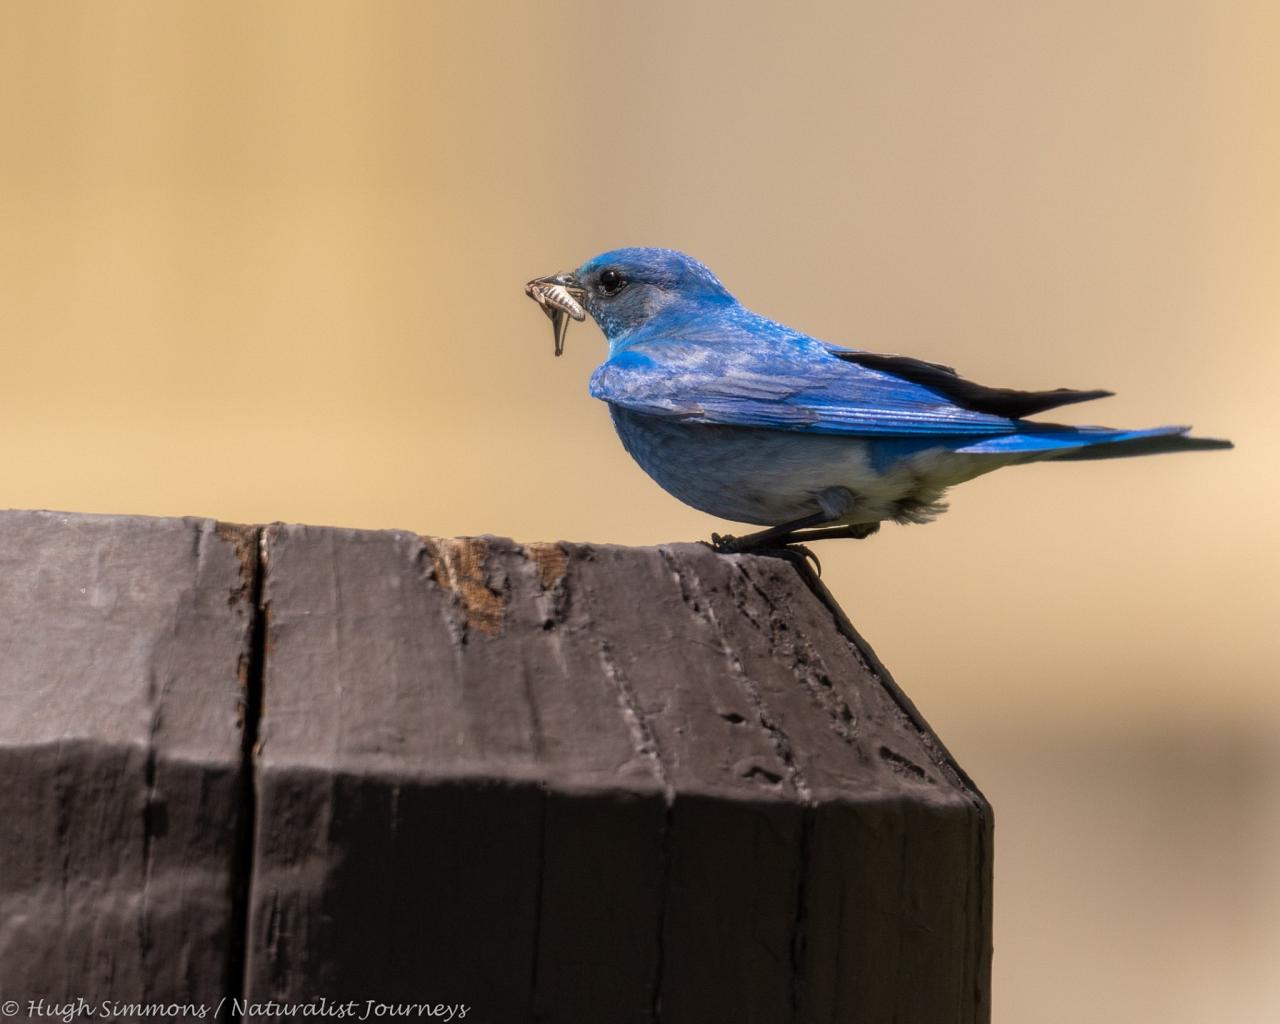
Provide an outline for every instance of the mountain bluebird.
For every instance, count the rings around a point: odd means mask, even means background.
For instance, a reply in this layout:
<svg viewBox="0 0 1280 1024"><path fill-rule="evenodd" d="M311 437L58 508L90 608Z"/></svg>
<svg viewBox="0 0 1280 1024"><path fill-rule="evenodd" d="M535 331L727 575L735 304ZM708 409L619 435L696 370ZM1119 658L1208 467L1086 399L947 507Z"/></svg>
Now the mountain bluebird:
<svg viewBox="0 0 1280 1024"><path fill-rule="evenodd" d="M981 386L960 376L952 368L903 356L874 354L818 340L745 309L704 265L675 250L629 247L599 255L572 272L531 281L526 289L553 321L559 355L568 321L591 315L609 342L609 356L591 377L590 394L608 403L615 428L628 452L659 485L684 502L716 517L768 527L741 538L713 536L713 545L721 551L741 551L834 537L867 537L883 522L925 523L946 509L942 499L947 488L1004 466L1045 460L1070 461L1231 447L1228 441L1188 437L1186 427L1123 430L1034 422L1024 418L1056 407L1106 396L1111 392L1070 390L1026 391Z"/></svg>

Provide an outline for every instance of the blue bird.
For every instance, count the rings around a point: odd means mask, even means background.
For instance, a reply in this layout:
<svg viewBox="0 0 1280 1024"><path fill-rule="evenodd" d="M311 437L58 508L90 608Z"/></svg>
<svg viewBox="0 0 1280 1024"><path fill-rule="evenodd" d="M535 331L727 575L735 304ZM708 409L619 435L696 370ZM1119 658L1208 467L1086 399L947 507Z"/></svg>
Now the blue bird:
<svg viewBox="0 0 1280 1024"><path fill-rule="evenodd" d="M572 272L530 281L526 290L553 320L559 355L568 321L591 315L609 342L609 357L591 376L590 393L608 404L616 430L627 451L660 486L682 501L715 517L768 527L743 537L712 536L718 551L743 551L837 537L866 538L888 519L901 524L929 522L943 511L946 488L1002 467L1044 460L1070 461L1232 447L1229 441L1189 437L1187 426L1126 430L1033 422L1026 417L1057 407L1107 396L1111 392L1070 390L1026 391L982 386L959 376L953 368L904 356L876 354L821 341L743 308L707 267L681 252L654 248L625 248L599 255Z"/></svg>

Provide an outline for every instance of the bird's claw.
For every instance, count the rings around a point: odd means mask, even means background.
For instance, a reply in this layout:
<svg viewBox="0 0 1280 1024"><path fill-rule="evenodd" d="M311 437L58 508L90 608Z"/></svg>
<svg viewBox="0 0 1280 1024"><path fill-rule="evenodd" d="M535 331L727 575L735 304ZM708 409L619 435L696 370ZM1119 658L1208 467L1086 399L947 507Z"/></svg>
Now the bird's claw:
<svg viewBox="0 0 1280 1024"><path fill-rule="evenodd" d="M822 574L822 567L819 559L809 546L799 543L790 543L784 545L756 549L753 553L768 556L781 558L791 562L804 572L808 570L808 562L812 562L814 572L819 578Z"/></svg>
<svg viewBox="0 0 1280 1024"><path fill-rule="evenodd" d="M754 545L743 542L745 538L712 533L708 546L715 552L721 554L740 554L747 553L769 557L783 558L807 570L807 563L811 561L816 575L821 576L822 568L819 558L808 546L800 543L786 543L771 545Z"/></svg>
<svg viewBox="0 0 1280 1024"><path fill-rule="evenodd" d="M739 544L739 539L733 535L721 534L712 532L709 546L716 552L724 554L729 553L738 553L742 550Z"/></svg>

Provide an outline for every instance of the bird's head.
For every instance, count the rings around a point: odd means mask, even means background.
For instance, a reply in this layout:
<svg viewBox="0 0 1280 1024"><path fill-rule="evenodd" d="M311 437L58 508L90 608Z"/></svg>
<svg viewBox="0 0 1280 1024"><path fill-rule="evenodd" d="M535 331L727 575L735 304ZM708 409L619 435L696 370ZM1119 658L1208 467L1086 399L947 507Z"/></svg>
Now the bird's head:
<svg viewBox="0 0 1280 1024"><path fill-rule="evenodd" d="M694 315L735 301L713 273L701 263L678 251L655 248L624 248L598 255L572 272L533 280L525 288L554 320L559 354L568 317L583 319L582 310L590 314L611 344L658 318L675 315ZM562 303L557 287L566 293L571 302Z"/></svg>

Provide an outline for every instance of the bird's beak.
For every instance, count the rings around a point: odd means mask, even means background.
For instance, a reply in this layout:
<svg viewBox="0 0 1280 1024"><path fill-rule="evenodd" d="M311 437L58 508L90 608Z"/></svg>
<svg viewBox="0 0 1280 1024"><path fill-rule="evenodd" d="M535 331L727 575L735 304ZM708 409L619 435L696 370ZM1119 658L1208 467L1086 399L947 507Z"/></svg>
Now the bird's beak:
<svg viewBox="0 0 1280 1024"><path fill-rule="evenodd" d="M535 300L552 322L555 344L555 356L561 356L569 319L583 321L586 315L581 302L587 295L571 272L533 279L525 285L526 295Z"/></svg>

